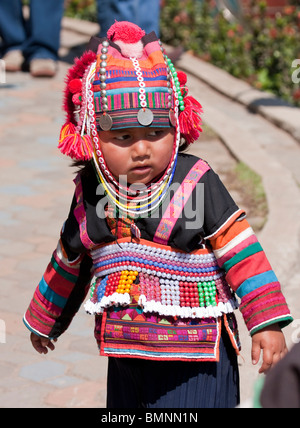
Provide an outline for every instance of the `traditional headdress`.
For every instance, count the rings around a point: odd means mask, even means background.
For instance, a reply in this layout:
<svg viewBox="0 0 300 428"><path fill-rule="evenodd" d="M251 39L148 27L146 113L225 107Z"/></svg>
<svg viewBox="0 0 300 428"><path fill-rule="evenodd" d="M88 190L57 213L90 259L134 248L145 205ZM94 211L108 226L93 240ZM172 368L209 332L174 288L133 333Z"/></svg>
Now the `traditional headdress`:
<svg viewBox="0 0 300 428"><path fill-rule="evenodd" d="M176 129L173 152L168 168L158 182L151 185L145 193L159 193L161 199L166 184L170 183L175 167L181 137L190 145L200 136L202 106L192 97L188 95L186 73L178 72L165 54L161 43L154 32L146 35L144 31L134 24L127 22L116 22L109 30L105 39L99 39L97 53L89 51L76 61L67 75L64 107L67 113L67 122L62 128L58 147L65 154L76 160L94 160L100 179L109 194L119 200L119 192L122 186L112 175L106 165L101 150L98 134L99 130L111 130L136 127L168 127L172 126ZM143 204L139 204L139 212L143 213Z"/></svg>

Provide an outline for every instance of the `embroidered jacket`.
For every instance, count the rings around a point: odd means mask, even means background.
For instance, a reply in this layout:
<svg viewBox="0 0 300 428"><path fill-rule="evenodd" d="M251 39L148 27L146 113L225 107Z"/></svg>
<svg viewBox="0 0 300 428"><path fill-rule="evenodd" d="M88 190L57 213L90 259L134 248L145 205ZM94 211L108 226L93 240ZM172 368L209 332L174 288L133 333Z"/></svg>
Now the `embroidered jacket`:
<svg viewBox="0 0 300 428"><path fill-rule="evenodd" d="M136 219L135 224L142 238L121 237L114 231L107 215L107 201L94 174L78 175L75 181L76 189L69 215L63 227L58 245L42 279L24 316L24 325L37 334L51 338L57 337L65 331L86 297L92 277L97 278L86 306L88 312L96 314L96 326L95 333L102 355L113 355L154 359L169 359L214 361L218 359L218 344L222 319L231 337L233 345L238 351L239 345L233 312L236 306L235 292L240 300L240 309L251 335L267 325L277 322L283 327L293 321L278 281L255 234L245 218L245 213L239 209L213 170L203 161L191 155L180 154L171 188L159 212L149 218ZM121 286L123 278L128 287Z"/></svg>

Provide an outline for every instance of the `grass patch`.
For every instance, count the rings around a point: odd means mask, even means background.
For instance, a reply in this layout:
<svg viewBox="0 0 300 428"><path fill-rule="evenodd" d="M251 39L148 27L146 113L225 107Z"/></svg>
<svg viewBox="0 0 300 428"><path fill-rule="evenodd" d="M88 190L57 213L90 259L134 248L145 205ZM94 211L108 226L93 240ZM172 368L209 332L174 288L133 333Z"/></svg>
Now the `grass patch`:
<svg viewBox="0 0 300 428"><path fill-rule="evenodd" d="M202 126L202 134L200 137L200 138L202 137L206 140L214 139L218 138L218 134L205 122L203 122L201 128Z"/></svg>
<svg viewBox="0 0 300 428"><path fill-rule="evenodd" d="M266 196L261 177L251 169L243 162L238 162L237 167L236 165L235 171L239 180L244 187L245 185L245 190L250 194L254 201L258 205L263 205L262 209L264 212L267 208L266 203Z"/></svg>
<svg viewBox="0 0 300 428"><path fill-rule="evenodd" d="M257 232L262 229L267 219L268 213L268 208L267 199L261 177L244 163L242 162L238 162L235 168L230 175L230 188L236 190L241 196L242 204L246 210L250 223L251 223L250 219L256 219L254 228Z"/></svg>

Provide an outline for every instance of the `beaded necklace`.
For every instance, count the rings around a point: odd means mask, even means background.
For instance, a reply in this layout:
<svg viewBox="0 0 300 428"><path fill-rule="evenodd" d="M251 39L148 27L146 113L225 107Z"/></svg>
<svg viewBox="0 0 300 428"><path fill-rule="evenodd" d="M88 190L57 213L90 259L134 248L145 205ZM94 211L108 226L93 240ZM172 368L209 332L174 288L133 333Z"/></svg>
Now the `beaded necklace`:
<svg viewBox="0 0 300 428"><path fill-rule="evenodd" d="M102 184L107 196L113 204L117 206L118 210L123 214L137 218L143 216L150 216L162 203L172 182L177 162L178 151L180 142L180 131L178 121L178 110L179 102L176 97L175 106L176 128L173 153L168 166L162 177L159 181L143 187L138 190L133 189L132 186L128 188L114 178L108 169L99 146L100 144L98 133L93 132L95 124L95 114L92 110L92 103L89 99L87 103L89 116L94 118L91 123L91 134L95 148L93 155L93 160L96 170L99 183ZM89 91L87 97L92 97L92 91ZM92 70L91 75L96 71ZM145 101L142 98L141 102Z"/></svg>
<svg viewBox="0 0 300 428"><path fill-rule="evenodd" d="M168 178L168 181L164 182L157 190L156 192L152 193L147 197L143 198L132 198L129 204L122 203L121 200L125 200L123 201L126 202L127 194L121 196L119 191L118 194L113 187L105 180L101 171L96 163L96 166L100 182L103 186L105 190L106 194L113 204L115 204L118 208L123 214L128 214L137 217L154 212L163 201L175 173L176 161L172 172Z"/></svg>

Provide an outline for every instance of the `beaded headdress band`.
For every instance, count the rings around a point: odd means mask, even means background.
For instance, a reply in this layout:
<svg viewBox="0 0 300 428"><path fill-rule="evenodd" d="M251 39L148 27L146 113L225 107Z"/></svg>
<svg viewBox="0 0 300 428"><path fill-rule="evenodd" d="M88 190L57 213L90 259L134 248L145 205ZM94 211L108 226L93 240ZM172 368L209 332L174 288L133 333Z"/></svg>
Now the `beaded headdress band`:
<svg viewBox="0 0 300 428"><path fill-rule="evenodd" d="M107 39L100 39L97 53L90 51L86 52L81 58L76 60L74 65L69 71L66 82L64 109L67 113L67 122L62 128L60 136L59 147L62 152L76 160L91 160L97 146L97 135L99 130L111 130L141 126L160 127L176 127L177 119L179 123L179 132L188 144L192 143L200 136L202 107L193 97L189 96L186 86L186 75L182 72L177 72L170 60L164 53L161 43L153 32L147 35L137 26L128 22L117 22L108 30Z"/></svg>

